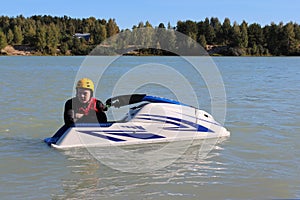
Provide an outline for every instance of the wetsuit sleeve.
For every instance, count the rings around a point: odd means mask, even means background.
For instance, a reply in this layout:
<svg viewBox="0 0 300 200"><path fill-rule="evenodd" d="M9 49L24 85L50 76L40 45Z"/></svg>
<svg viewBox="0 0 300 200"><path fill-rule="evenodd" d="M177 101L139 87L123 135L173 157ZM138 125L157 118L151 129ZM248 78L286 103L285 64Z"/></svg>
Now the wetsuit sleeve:
<svg viewBox="0 0 300 200"><path fill-rule="evenodd" d="M107 107L99 100L97 100L96 105L97 109L102 112L105 111L107 111Z"/></svg>
<svg viewBox="0 0 300 200"><path fill-rule="evenodd" d="M96 112L97 118L99 123L106 123L107 121L107 117L104 111L107 111L107 107L99 100L97 100L96 105L97 110L98 108L98 112Z"/></svg>
<svg viewBox="0 0 300 200"><path fill-rule="evenodd" d="M70 126L74 124L75 122L74 118L75 114L74 110L72 108L72 101L71 99L69 100L65 103L64 112L64 119L65 125Z"/></svg>

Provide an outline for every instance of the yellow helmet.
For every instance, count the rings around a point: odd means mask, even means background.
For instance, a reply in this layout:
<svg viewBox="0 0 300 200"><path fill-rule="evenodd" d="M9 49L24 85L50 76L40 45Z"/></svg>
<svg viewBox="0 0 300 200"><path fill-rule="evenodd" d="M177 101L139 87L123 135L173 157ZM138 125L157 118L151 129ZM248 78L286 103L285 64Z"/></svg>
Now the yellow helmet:
<svg viewBox="0 0 300 200"><path fill-rule="evenodd" d="M88 78L84 78L80 79L77 83L76 90L77 88L90 89L93 93L94 91L94 85L92 80Z"/></svg>

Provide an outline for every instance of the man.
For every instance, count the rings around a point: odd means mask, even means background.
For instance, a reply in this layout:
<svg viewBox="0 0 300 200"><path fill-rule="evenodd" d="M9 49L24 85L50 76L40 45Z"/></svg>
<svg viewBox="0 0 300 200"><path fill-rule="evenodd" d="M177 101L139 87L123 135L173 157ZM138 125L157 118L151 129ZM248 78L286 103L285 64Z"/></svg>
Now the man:
<svg viewBox="0 0 300 200"><path fill-rule="evenodd" d="M70 99L65 103L64 114L64 121L66 126L71 126L77 123L106 123L107 119L106 114L103 112L107 110L105 105L99 100L93 97L94 90L94 86L93 81L87 78L82 78L84 79L79 80L76 87L76 97Z"/></svg>

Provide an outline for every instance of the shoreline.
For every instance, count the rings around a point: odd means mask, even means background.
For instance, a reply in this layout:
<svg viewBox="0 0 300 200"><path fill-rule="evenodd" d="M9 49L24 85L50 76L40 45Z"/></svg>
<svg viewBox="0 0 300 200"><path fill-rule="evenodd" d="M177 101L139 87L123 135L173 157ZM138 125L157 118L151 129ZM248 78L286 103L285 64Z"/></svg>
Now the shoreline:
<svg viewBox="0 0 300 200"><path fill-rule="evenodd" d="M96 55L91 55L87 54L85 55L59 54L53 55L43 54L34 50L34 48L29 46L23 45L13 46L9 45L2 49L0 53L0 57L3 56L49 56L54 57L59 56L57 57L64 56L76 56L74 57L81 56L98 56ZM282 55L278 56L274 55L228 55L227 53L223 54L217 53L214 51L210 53L210 50L214 48L209 48L211 49L207 51L209 55L197 55L195 56L200 56L221 57L300 57L297 55ZM117 56L136 56L140 57L145 56L179 56L181 55L169 54L158 54L144 53L138 52L134 50L135 51L128 52L125 54L114 54ZM105 56L115 56L113 55L102 55ZM189 55L183 55L185 56L189 56ZM194 56L195 55L191 55L190 56Z"/></svg>

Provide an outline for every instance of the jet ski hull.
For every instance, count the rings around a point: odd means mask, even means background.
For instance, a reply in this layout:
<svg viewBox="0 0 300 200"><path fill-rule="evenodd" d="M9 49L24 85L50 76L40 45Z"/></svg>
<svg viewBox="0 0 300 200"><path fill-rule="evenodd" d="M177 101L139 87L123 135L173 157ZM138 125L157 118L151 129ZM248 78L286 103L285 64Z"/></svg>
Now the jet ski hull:
<svg viewBox="0 0 300 200"><path fill-rule="evenodd" d="M206 112L190 106L178 104L162 103L148 103L141 106L130 109L125 118L120 122L101 124L78 124L73 127L62 127L59 131L61 133L56 133L57 137L48 138L44 141L53 147L62 149L66 148L81 147L97 147L130 145L156 143L189 140L192 142L193 140L226 137L230 136L230 132L226 130L223 126L216 122L212 116Z"/></svg>

